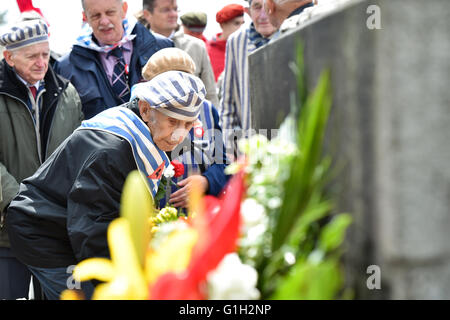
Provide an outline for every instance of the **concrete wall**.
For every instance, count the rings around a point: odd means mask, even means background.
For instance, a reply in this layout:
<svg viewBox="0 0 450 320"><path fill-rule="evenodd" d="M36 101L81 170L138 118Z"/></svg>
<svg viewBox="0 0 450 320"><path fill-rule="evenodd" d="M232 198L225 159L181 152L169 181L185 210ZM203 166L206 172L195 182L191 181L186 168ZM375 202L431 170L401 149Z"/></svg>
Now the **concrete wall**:
<svg viewBox="0 0 450 320"><path fill-rule="evenodd" d="M450 298L450 48L448 33L450 26L450 0L409 0L407 6L403 0L356 0L332 14L318 19L258 50L249 57L253 120L256 129L276 128L289 110L291 96L296 93L296 78L288 65L295 60L295 45L300 40L304 43L307 85L313 89L321 71L328 66L331 70L334 101L327 137L327 150L333 154L338 177L331 188L338 195L339 211L352 211L355 221L348 235L346 261L347 280L354 287L357 298L418 299ZM369 290L365 283L370 275L365 272L369 265L378 265L381 269L381 290ZM380 7L381 29L368 29L366 23L369 16L367 9L371 4Z"/></svg>

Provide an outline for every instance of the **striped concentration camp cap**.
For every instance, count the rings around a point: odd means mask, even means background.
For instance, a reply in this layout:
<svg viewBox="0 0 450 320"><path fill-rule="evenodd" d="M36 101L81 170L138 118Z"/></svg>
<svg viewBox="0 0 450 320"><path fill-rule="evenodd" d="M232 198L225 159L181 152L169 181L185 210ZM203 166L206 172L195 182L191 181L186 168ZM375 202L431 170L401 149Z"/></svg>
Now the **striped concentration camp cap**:
<svg viewBox="0 0 450 320"><path fill-rule="evenodd" d="M202 81L196 76L180 71L167 71L158 75L148 82L139 83L133 86L131 90L131 96L130 101L137 99L144 100L152 107L170 117L185 121L195 121L198 117L202 104L206 96L206 90Z"/></svg>
<svg viewBox="0 0 450 320"><path fill-rule="evenodd" d="M19 22L8 28L0 37L0 45L5 46L7 50L13 50L39 43L48 41L48 27L44 20L37 19L35 20L30 20Z"/></svg>

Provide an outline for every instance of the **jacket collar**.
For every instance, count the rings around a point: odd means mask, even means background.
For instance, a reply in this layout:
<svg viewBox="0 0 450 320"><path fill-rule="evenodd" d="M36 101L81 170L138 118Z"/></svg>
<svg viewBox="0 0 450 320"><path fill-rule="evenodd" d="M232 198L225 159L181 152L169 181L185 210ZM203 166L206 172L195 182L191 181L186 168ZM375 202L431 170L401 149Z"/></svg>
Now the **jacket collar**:
<svg viewBox="0 0 450 320"><path fill-rule="evenodd" d="M309 3L307 3L299 7L292 11L286 19L290 18L296 15L298 15L303 12L306 8L314 6L312 2Z"/></svg>
<svg viewBox="0 0 450 320"><path fill-rule="evenodd" d="M151 47L155 46L156 40L154 36L140 23L136 23L136 24L131 33L133 35L137 35L133 41L133 56L139 57L139 61L142 67L147 63L149 57L146 57L146 53ZM72 49L72 53L70 57L72 63L75 63L72 59L74 55L84 58L86 59L82 63L76 62L76 64L78 68L87 71L91 71L96 72L97 69L96 64L101 67L101 63L98 52L94 50L84 47L78 45L74 45ZM139 39L139 41L135 40Z"/></svg>
<svg viewBox="0 0 450 320"><path fill-rule="evenodd" d="M223 40L219 39L219 36L223 33L218 33L212 40L208 42L210 47L216 47L225 51L226 47L227 40Z"/></svg>

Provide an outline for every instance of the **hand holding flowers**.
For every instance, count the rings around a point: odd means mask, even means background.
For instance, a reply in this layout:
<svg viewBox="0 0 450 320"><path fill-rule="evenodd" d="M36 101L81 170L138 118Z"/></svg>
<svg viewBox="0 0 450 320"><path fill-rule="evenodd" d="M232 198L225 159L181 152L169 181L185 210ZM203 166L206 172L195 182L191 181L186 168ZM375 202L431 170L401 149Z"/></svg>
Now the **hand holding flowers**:
<svg viewBox="0 0 450 320"><path fill-rule="evenodd" d="M171 184L178 188L179 186L174 182L173 182L172 178L177 178L183 176L184 172L185 172L184 165L180 162L174 159L164 171L159 186L158 191L155 196L155 203L158 208L160 200L164 198L167 192L166 188L171 188Z"/></svg>
<svg viewBox="0 0 450 320"><path fill-rule="evenodd" d="M209 182L204 176L200 175L192 175L187 178L179 182L177 185L180 189L175 192L170 196L169 203L176 207L186 208L188 205L188 196L193 184L199 185L201 193L204 194L206 193L209 187Z"/></svg>

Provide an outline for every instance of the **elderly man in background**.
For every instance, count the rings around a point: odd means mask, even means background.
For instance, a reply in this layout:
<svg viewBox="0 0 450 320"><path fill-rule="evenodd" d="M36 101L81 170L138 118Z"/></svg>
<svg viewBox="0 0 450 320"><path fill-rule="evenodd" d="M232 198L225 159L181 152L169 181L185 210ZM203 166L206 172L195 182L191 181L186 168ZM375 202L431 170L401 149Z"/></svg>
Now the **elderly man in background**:
<svg viewBox="0 0 450 320"><path fill-rule="evenodd" d="M44 20L30 20L20 22L11 27L0 38L0 44L6 48L3 54L4 58L0 63L0 212L1 216L0 227L0 299L6 299L27 298L31 274L26 267L19 262L11 251L5 225L5 215L7 206L19 190L19 183L25 178L31 176L52 153L81 123L83 116L81 109L81 101L73 85L55 73L49 64L50 54L48 38L48 28Z"/></svg>
<svg viewBox="0 0 450 320"><path fill-rule="evenodd" d="M216 36L207 43L208 52L214 72L216 83L224 68L226 47L226 43L229 36L244 24L244 7L238 4L228 4L216 13L216 20L220 25L222 32L217 34Z"/></svg>
<svg viewBox="0 0 450 320"><path fill-rule="evenodd" d="M47 297L51 299L58 299L62 291L66 289L69 275L68 267L88 258L109 256L107 241L107 229L110 222L119 216L121 194L126 178L131 171L138 170L146 177L149 192L155 197L164 170L168 167L170 162L166 152L170 152L183 141L197 119L205 97L205 89L200 79L184 72L170 71L158 75L150 81L137 84L132 88L130 103L137 104L139 115L122 106L111 108L84 122L53 154L34 175L23 181L18 194L11 203L6 218L12 249L20 261L24 263L39 280ZM87 295L92 292L93 286L90 282L80 284Z"/></svg>
<svg viewBox="0 0 450 320"><path fill-rule="evenodd" d="M214 75L207 51L205 43L197 38L184 34L177 23L178 15L178 8L176 0L143 0L143 8L142 17L145 23L153 33L160 34L173 40L175 47L187 52L195 62L196 68L195 75L201 79L205 85L207 93L207 99L217 106L219 102L217 97L217 93Z"/></svg>
<svg viewBox="0 0 450 320"><path fill-rule="evenodd" d="M131 86L142 80L141 70L152 54L165 47L172 47L173 43L168 39L151 34L140 24L134 19L127 19L126 15L128 7L127 2L120 0L82 0L83 10L83 19L88 22L82 30L82 34L77 40L71 52L58 60L54 69L73 83L80 95L86 120L92 117L104 110L129 101Z"/></svg>
<svg viewBox="0 0 450 320"><path fill-rule="evenodd" d="M248 11L253 22L247 27L243 27L231 35L227 41L224 74L224 78L221 91L222 95L220 105L220 116L221 124L227 149L227 153L230 158L234 158L237 154L236 139L247 136L251 127L251 115L248 62L248 55L265 44L270 40L276 29L270 22L263 8L263 0L249 0L250 7Z"/></svg>
<svg viewBox="0 0 450 320"><path fill-rule="evenodd" d="M300 15L305 9L314 6L313 0L264 0L264 8L266 12L269 17L270 22L282 33L286 32L288 30L296 28L300 25Z"/></svg>

